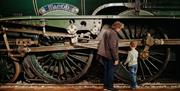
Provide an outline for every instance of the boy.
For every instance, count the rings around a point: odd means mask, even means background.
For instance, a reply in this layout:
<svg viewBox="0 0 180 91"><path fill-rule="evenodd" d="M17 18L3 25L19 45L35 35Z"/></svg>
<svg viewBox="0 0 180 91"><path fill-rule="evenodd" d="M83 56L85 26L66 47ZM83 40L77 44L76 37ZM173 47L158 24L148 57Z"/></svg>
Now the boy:
<svg viewBox="0 0 180 91"><path fill-rule="evenodd" d="M136 41L132 41L130 42L130 46L131 50L128 52L128 56L124 64L125 65L128 63L129 70L131 83L130 86L132 89L136 89L137 87L136 74L137 76L137 70L138 62L137 64L138 56L138 52L135 48L137 47L137 42Z"/></svg>

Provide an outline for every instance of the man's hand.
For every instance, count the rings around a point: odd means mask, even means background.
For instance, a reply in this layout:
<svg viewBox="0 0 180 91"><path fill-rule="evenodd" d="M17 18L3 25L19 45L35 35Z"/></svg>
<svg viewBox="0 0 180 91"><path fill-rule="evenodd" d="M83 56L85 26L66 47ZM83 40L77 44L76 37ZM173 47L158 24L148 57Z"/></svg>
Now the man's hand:
<svg viewBox="0 0 180 91"><path fill-rule="evenodd" d="M119 64L119 60L115 60L114 65L118 65Z"/></svg>

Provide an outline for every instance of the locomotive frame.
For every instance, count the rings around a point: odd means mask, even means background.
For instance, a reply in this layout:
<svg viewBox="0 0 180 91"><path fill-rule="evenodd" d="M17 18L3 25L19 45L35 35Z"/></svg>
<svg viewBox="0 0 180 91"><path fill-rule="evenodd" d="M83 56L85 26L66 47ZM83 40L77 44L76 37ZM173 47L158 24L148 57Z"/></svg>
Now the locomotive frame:
<svg viewBox="0 0 180 91"><path fill-rule="evenodd" d="M0 29L1 40L0 44L1 48L0 59L0 66L2 66L1 73L0 82L6 83L7 82L12 82L16 81L20 73L23 72L25 80L29 82L34 81L38 81L40 80L49 83L70 83L75 81L84 75L87 71L91 64L93 57L96 53L95 53L102 35L103 31L106 31L107 26L112 22L118 20L125 24L125 29L119 33L120 40L119 41L119 46L120 60L124 60L127 54L129 44L132 39L138 41L138 50L140 54L138 59L139 63L138 77L137 78L139 83L150 81L158 77L163 71L166 67L170 58L170 50L169 46L180 45L180 39L176 38L168 39L167 35L162 30L166 28L176 27L178 26L180 17L178 16L154 16L150 13L142 10L138 10L138 14L136 13L131 13L135 10L129 10L119 14L120 15L96 15L97 11L98 12L105 7L102 6L103 8L98 8L93 15L58 15L36 16L25 16L19 17L1 18L0 21L1 28ZM114 76L121 80L125 82L129 82L128 71L124 65L120 64L119 65L115 72ZM57 23L61 22L64 24L57 26L51 26L51 22L53 22ZM123 3L114 3L114 5L121 6ZM168 25L165 28L164 25ZM143 15L140 14L143 12ZM133 16L130 14L134 14Z"/></svg>

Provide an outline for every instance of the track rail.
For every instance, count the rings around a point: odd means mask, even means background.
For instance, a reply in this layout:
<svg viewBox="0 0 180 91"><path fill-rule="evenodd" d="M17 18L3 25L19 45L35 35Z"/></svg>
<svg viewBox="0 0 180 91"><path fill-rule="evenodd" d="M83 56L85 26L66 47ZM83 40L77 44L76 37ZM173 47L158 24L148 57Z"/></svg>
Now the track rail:
<svg viewBox="0 0 180 91"><path fill-rule="evenodd" d="M86 83L82 82L84 83L70 84L36 84L30 83L32 84L24 83L9 83L1 85L0 89L1 88L11 88L15 87L26 88L36 87L43 88L47 87L46 88L54 87L69 88L102 88L103 86L103 84L98 84ZM149 88L147 89L152 88L154 88L152 89L157 88L180 88L180 84L178 83L144 83L142 84L141 84L137 87L140 89ZM127 84L121 83L117 83L113 85L115 86L114 87L119 89L124 88L129 88L129 85Z"/></svg>

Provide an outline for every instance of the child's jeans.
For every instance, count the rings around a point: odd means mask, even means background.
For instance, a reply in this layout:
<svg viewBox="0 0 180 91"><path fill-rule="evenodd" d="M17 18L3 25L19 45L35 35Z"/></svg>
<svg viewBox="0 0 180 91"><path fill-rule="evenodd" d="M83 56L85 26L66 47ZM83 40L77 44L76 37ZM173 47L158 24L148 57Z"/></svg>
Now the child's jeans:
<svg viewBox="0 0 180 91"><path fill-rule="evenodd" d="M137 74L137 64L134 65L130 66L129 65L130 77L131 82L130 87L132 88L136 88L137 84L136 76Z"/></svg>

